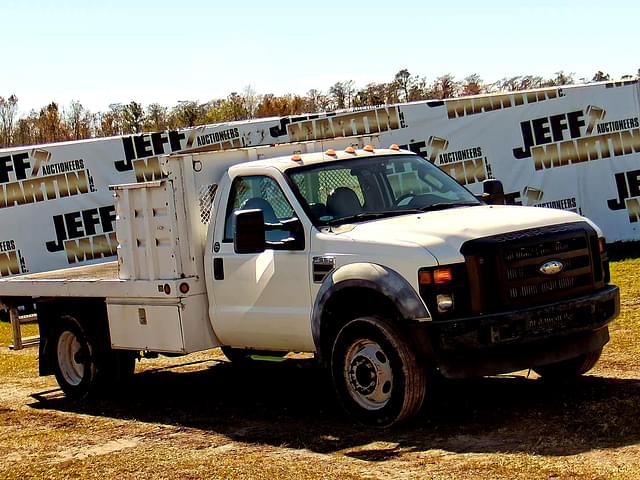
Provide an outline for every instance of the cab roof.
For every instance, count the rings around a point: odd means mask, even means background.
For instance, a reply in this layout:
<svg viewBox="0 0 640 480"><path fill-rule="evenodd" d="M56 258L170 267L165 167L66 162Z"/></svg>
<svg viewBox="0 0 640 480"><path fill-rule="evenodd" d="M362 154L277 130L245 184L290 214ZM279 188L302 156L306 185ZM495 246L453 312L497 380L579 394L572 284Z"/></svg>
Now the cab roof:
<svg viewBox="0 0 640 480"><path fill-rule="evenodd" d="M407 150L403 150L396 148L370 148L367 146L362 149L349 148L342 150L337 150L329 149L324 152L304 153L270 158L243 163L242 168L250 167L255 168L274 167L283 172L291 168L353 159L393 155L415 155L415 153ZM240 164L236 166L240 169Z"/></svg>

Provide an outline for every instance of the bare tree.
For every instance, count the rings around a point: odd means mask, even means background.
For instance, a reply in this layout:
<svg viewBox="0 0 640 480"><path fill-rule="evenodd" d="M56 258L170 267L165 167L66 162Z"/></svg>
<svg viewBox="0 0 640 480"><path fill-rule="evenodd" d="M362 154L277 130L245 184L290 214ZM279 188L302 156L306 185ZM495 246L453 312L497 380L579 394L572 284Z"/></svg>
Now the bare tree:
<svg viewBox="0 0 640 480"><path fill-rule="evenodd" d="M409 91L412 85L413 81L411 75L407 69L402 69L395 74L394 81L397 88L401 93L401 98L403 98L405 103L409 101Z"/></svg>
<svg viewBox="0 0 640 480"><path fill-rule="evenodd" d="M347 81L335 83L329 90L329 95L331 98L333 103L332 108L339 109L351 108L355 94L355 83L352 79Z"/></svg>
<svg viewBox="0 0 640 480"><path fill-rule="evenodd" d="M118 103L108 105L110 109L106 112L102 112L98 114L97 119L98 126L97 127L97 134L102 137L120 135L124 133L123 106Z"/></svg>
<svg viewBox="0 0 640 480"><path fill-rule="evenodd" d="M575 82L574 77L575 73L571 73L565 74L562 70L555 73L555 78L549 79L545 81L542 86L548 87L549 86L558 86L574 84Z"/></svg>
<svg viewBox="0 0 640 480"><path fill-rule="evenodd" d="M471 74L465 78L462 82L460 95L463 96L477 95L485 92L486 89L482 80L478 74Z"/></svg>
<svg viewBox="0 0 640 480"><path fill-rule="evenodd" d="M387 99L390 87L388 84L382 83L370 83L362 89L358 91L354 99L354 106L359 107L381 105L385 104ZM395 85L390 88L396 90Z"/></svg>
<svg viewBox="0 0 640 480"><path fill-rule="evenodd" d="M167 116L168 108L157 103L153 103L147 106L145 117L144 127L146 131L160 131L168 129L168 114Z"/></svg>
<svg viewBox="0 0 640 480"><path fill-rule="evenodd" d="M318 90L314 89L310 89L306 95L306 101L304 109L307 112L316 112L325 111L330 108L331 101L329 97Z"/></svg>
<svg viewBox="0 0 640 480"><path fill-rule="evenodd" d="M596 82L603 81L607 81L611 79L610 75L599 70L593 75L592 81Z"/></svg>
<svg viewBox="0 0 640 480"><path fill-rule="evenodd" d="M134 101L122 107L122 115L123 125L126 133L141 133L143 130L144 114L144 110L141 104Z"/></svg>
<svg viewBox="0 0 640 480"><path fill-rule="evenodd" d="M0 145L4 147L12 145L14 125L16 120L18 99L15 95L11 95L6 99L0 95Z"/></svg>
<svg viewBox="0 0 640 480"><path fill-rule="evenodd" d="M56 102L52 102L41 109L38 116L37 122L38 142L47 143L68 140L70 135L66 124L62 116L57 103Z"/></svg>
<svg viewBox="0 0 640 480"><path fill-rule="evenodd" d="M243 102L243 107L245 111L247 118L254 118L256 114L258 106L260 102L260 96L256 92L251 86L252 85L247 85L243 90L241 95Z"/></svg>
<svg viewBox="0 0 640 480"><path fill-rule="evenodd" d="M433 86L433 93L436 98L443 99L455 97L459 88L459 85L451 74L446 74L436 79Z"/></svg>
<svg viewBox="0 0 640 480"><path fill-rule="evenodd" d="M68 109L65 113L65 120L72 139L83 139L91 137L94 120L94 115L83 107L81 103L77 101L71 101Z"/></svg>
<svg viewBox="0 0 640 480"><path fill-rule="evenodd" d="M31 112L25 117L18 119L13 134L13 145L28 145L37 143L37 113L32 109Z"/></svg>
<svg viewBox="0 0 640 480"><path fill-rule="evenodd" d="M172 127L177 128L192 127L198 124L203 120L205 112L205 106L196 101L186 100L188 101L179 101L177 106L174 107L171 113L172 119Z"/></svg>

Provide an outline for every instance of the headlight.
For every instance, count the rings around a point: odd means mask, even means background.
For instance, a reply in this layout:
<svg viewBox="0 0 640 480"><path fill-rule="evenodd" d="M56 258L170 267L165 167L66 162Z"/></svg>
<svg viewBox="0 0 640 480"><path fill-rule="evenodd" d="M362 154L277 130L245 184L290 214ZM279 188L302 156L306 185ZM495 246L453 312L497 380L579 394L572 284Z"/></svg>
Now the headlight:
<svg viewBox="0 0 640 480"><path fill-rule="evenodd" d="M436 300L438 309L438 312L442 313L447 312L453 309L454 305L454 300L452 294L440 294L436 296Z"/></svg>
<svg viewBox="0 0 640 480"><path fill-rule="evenodd" d="M418 279L420 295L435 319L447 319L463 317L469 314L470 302L470 292L466 267L465 263L460 263L428 268L421 268L418 272Z"/></svg>

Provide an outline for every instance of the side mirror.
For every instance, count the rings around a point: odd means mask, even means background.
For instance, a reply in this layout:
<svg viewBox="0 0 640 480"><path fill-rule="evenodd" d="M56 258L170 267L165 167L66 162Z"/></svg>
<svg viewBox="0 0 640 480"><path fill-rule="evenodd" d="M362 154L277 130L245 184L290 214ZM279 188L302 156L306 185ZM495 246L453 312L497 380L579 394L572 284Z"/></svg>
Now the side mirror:
<svg viewBox="0 0 640 480"><path fill-rule="evenodd" d="M278 226L275 226L274 230L284 230L290 232L290 237L283 242L283 247L288 250L304 250L305 246L304 228L301 221L296 217L287 220L283 220Z"/></svg>
<svg viewBox="0 0 640 480"><path fill-rule="evenodd" d="M265 227L263 211L258 209L252 209L250 210L241 210L234 212L234 247L235 253L241 254L252 253L261 253L266 249L265 232Z"/></svg>
<svg viewBox="0 0 640 480"><path fill-rule="evenodd" d="M486 204L493 205L505 205L505 199L504 190L501 180L490 179L483 181L483 190L482 199Z"/></svg>

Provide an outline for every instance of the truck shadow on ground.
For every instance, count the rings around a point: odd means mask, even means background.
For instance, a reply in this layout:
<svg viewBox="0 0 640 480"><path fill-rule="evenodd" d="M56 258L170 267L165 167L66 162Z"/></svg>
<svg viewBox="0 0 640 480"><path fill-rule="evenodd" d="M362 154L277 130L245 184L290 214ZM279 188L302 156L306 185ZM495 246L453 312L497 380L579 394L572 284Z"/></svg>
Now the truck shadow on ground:
<svg viewBox="0 0 640 480"><path fill-rule="evenodd" d="M320 453L339 452L368 461L383 461L404 452L437 449L453 452L502 453L524 452L551 455L571 455L594 449L630 445L640 441L640 379L623 379L589 376L572 383L558 386L523 377L498 377L459 381L436 379L431 385L433 395L420 416L409 425L385 430L369 429L354 425L342 412L333 395L330 380L314 361L307 360L287 360L278 364L259 362L248 367L215 362L194 371L157 370L137 374L124 395L91 402L73 402L57 395L34 395L33 408L64 411L172 425L223 434L234 441L303 448ZM389 442L389 448L365 448L373 441Z"/></svg>

